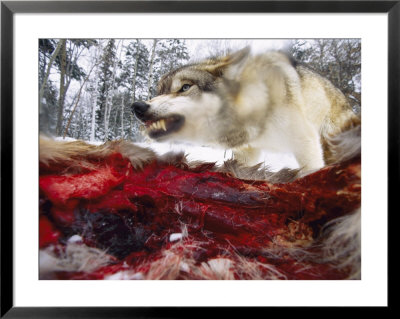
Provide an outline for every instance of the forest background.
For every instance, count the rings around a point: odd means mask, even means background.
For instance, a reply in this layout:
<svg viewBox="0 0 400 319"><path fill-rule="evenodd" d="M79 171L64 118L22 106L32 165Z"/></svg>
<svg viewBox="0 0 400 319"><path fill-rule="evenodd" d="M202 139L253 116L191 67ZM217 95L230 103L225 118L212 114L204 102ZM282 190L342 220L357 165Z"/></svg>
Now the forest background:
<svg viewBox="0 0 400 319"><path fill-rule="evenodd" d="M180 66L212 56L224 55L249 45L254 54L273 49L283 50L299 61L327 78L345 94L356 113L361 113L361 41L357 39L306 39L260 40L210 39L203 40L181 39L39 39L39 128L42 133L56 137L80 139L95 142L100 142L122 138L142 143L141 124L131 112L131 106L134 101L147 100L155 96L157 84L162 75Z"/></svg>

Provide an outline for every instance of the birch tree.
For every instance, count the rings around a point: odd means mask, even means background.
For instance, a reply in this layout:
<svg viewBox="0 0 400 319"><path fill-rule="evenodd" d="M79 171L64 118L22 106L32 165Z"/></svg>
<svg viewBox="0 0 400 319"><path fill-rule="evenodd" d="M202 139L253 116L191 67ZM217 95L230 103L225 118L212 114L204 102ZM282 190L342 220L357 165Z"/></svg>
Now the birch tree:
<svg viewBox="0 0 400 319"><path fill-rule="evenodd" d="M45 89L49 78L50 72L53 66L53 64L55 60L58 55L63 43L62 41L59 41L56 48L51 55L48 65L44 64L44 66L46 69L46 73L44 74L40 88L39 95L39 102L40 110L41 112L43 102L43 98Z"/></svg>
<svg viewBox="0 0 400 319"><path fill-rule="evenodd" d="M111 38L107 43L102 56L100 63L100 67L98 75L99 81L97 102L98 108L96 112L96 126L97 124L96 137L99 139L103 140L106 138L105 133L105 128L104 124L107 120L106 117L108 112L107 107L108 100L112 83L112 79L113 73L112 68L115 57L115 40Z"/></svg>
<svg viewBox="0 0 400 319"><path fill-rule="evenodd" d="M114 102L117 103L121 103L121 116L120 118L121 132L124 136L136 140L140 139L139 124L131 111L130 107L134 101L147 98L148 86L149 62L149 51L144 43L140 39L135 39L124 46L124 51L123 62L121 65L121 71L116 84L119 89L120 87L120 98Z"/></svg>
<svg viewBox="0 0 400 319"><path fill-rule="evenodd" d="M155 60L156 49L158 41L159 40L155 39L154 38L151 51L151 55L149 63L148 85L147 100L151 99L152 95L153 85L153 80L154 76L153 71Z"/></svg>
<svg viewBox="0 0 400 319"><path fill-rule="evenodd" d="M99 61L95 61L92 63L94 63L85 79L83 81L78 92L74 106L68 120L68 122L64 131L64 133L63 137L65 138L66 136L70 125L74 114L79 104L82 92L82 91L92 72L95 67L97 66L98 62Z"/></svg>
<svg viewBox="0 0 400 319"><path fill-rule="evenodd" d="M40 131L50 134L55 134L57 113L58 95L57 84L50 79L50 75L57 73L57 68L55 64L56 57L58 56L61 45L59 40L47 39L39 39L39 96L38 100L39 108L39 127Z"/></svg>
<svg viewBox="0 0 400 319"><path fill-rule="evenodd" d="M45 53L46 47L49 51L55 42L57 45L52 53L48 63L46 73L42 76L42 80L39 92L39 98L40 108L43 108L43 97L49 95L48 91L53 89L49 78L51 73L59 72L56 124L55 133L59 136L63 129L63 123L66 99L68 90L70 85L73 80L81 80L85 75L84 71L78 64L81 54L96 42L92 40L82 40L76 39L72 40L64 39L57 40L45 39L41 39L39 42L40 53ZM39 55L39 59L45 62L46 58L45 56Z"/></svg>
<svg viewBox="0 0 400 319"><path fill-rule="evenodd" d="M66 73L66 40L64 39L60 40L61 44L60 53L60 72L59 91L58 108L57 123L56 130L56 134L59 135L61 134L63 116L64 106L64 102L66 90L66 85L65 81Z"/></svg>

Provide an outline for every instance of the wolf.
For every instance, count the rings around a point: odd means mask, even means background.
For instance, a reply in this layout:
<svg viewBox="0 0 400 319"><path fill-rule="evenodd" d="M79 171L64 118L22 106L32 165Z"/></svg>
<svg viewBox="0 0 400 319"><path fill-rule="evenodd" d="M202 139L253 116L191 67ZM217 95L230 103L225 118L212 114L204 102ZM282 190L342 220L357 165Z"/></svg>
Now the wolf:
<svg viewBox="0 0 400 319"><path fill-rule="evenodd" d="M330 162L331 150L328 142L329 138L361 123L360 119L352 110L344 94L329 81L306 66L297 63L285 53L278 51L271 51L253 56L249 53L251 48L247 47L236 52L220 57L211 58L177 68L162 77L158 84L158 95L147 101L137 101L132 104L132 110L138 119L144 124L146 133L150 138L160 142L165 141L190 142L232 150L234 159L248 167L257 164L263 151L293 153L301 170L312 171L319 169Z"/></svg>

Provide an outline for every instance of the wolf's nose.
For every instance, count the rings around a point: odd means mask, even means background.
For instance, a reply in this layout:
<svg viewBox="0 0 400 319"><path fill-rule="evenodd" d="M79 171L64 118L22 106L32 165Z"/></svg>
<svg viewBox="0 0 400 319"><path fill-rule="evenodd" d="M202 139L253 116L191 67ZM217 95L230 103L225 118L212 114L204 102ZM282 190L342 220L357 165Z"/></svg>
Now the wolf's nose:
<svg viewBox="0 0 400 319"><path fill-rule="evenodd" d="M149 109L150 105L143 101L137 101L132 104L132 110L139 118L143 117L147 110Z"/></svg>

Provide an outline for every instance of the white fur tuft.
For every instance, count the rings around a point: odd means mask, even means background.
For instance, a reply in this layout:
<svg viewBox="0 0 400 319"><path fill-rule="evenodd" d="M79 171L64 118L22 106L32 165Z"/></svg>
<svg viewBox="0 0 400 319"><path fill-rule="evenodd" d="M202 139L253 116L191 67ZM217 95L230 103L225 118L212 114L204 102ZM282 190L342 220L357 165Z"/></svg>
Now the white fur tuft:
<svg viewBox="0 0 400 319"><path fill-rule="evenodd" d="M349 279L361 279L361 210L359 209L353 214L335 219L325 225L323 235L323 262L326 262L335 264L337 268L351 268Z"/></svg>

